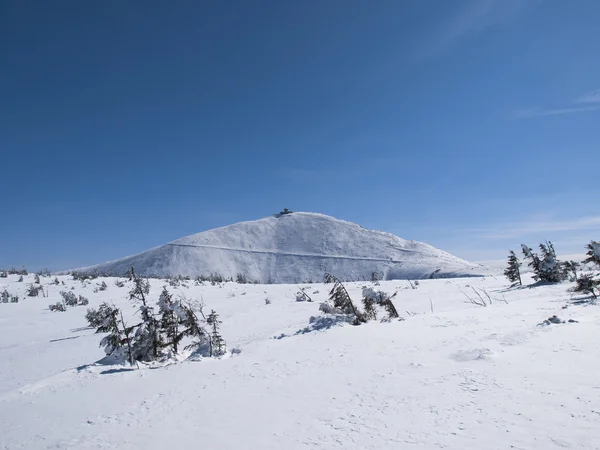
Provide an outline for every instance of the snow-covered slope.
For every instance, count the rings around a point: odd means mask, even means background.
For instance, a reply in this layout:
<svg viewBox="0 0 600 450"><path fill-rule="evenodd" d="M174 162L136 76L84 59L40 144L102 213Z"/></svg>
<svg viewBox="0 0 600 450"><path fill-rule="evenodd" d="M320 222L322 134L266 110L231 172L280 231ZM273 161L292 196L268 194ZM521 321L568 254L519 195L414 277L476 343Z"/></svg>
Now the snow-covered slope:
<svg viewBox="0 0 600 450"><path fill-rule="evenodd" d="M482 268L423 243L405 240L388 233L366 229L356 224L320 214L297 212L276 217L269 217L254 221L243 222L195 234L133 256L87 268L83 270L97 269L106 274L121 275L132 265L139 274L150 276L196 276L217 273L227 278L243 274L249 280L263 282L288 283L322 279L324 272L330 272L344 280L369 280L374 270L385 279L407 279L428 278L434 271L437 277L462 276L482 274Z"/></svg>
<svg viewBox="0 0 600 450"><path fill-rule="evenodd" d="M0 304L0 449L21 450L187 449L284 450L513 449L600 449L600 348L596 342L600 327L600 306L569 298L571 283L533 284L528 274L524 278L525 287L509 289L502 276L447 280L423 280L412 290L407 281L383 281L377 288L398 295L393 299L404 321L372 322L355 327L348 324L304 333L311 316L320 316L319 303L327 299L328 286L318 283L302 284L315 302L295 302L296 285L182 284L169 290L178 297L205 299L206 310L217 309L228 348L242 352L222 359L187 360L164 366L114 366L98 362L105 354L98 344L105 335L85 327L86 307L69 307L66 312L50 312L46 305L60 301L60 290L89 298L89 307L96 308L103 302L111 302L123 310L126 321L136 310L128 299L131 281L118 288L113 279L101 278L85 284L60 275L58 285L52 284L53 278L41 277L45 297L25 297L25 291L35 276L29 275L20 283L16 274L0 280L0 288L20 297L19 303ZM466 295L477 298L473 289L489 293L494 303L482 308L466 301ZM152 279L148 299L154 305L166 280ZM351 297L358 303L364 282L345 284ZM539 325L544 319L556 314L567 323ZM108 289L95 292L103 280Z"/></svg>

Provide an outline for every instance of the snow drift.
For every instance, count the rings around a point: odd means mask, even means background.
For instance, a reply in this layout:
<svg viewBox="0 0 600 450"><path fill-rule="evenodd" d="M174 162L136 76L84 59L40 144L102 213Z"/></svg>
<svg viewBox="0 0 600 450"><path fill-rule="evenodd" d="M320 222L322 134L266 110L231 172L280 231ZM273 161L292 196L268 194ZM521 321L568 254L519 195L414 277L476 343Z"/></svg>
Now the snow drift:
<svg viewBox="0 0 600 450"><path fill-rule="evenodd" d="M345 281L370 279L374 271L381 279L413 279L480 275L482 268L421 242L405 240L386 232L368 230L356 224L320 214L295 212L252 221L242 222L188 236L138 254L102 264L81 269L87 271L96 270L108 275L123 275L131 265L140 275L161 277L176 276L194 276L217 274L235 279L239 273L249 280L264 283L288 283L321 280L326 271Z"/></svg>

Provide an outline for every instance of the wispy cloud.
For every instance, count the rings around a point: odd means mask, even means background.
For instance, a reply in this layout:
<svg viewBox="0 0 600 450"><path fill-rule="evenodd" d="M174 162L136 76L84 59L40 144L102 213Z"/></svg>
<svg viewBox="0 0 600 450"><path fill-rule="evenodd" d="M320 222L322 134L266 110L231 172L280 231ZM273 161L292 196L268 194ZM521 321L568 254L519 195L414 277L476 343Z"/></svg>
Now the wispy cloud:
<svg viewBox="0 0 600 450"><path fill-rule="evenodd" d="M600 103L600 89L596 89L586 93L578 98L576 100L577 103Z"/></svg>
<svg viewBox="0 0 600 450"><path fill-rule="evenodd" d="M537 107L527 108L529 109L518 110L513 113L514 118L530 118L547 116L572 114L588 112L600 110L600 105L598 106L582 107L562 108L552 109L548 109Z"/></svg>
<svg viewBox="0 0 600 450"><path fill-rule="evenodd" d="M521 221L496 225L492 227L472 230L470 231L481 238L490 239L503 239L533 236L542 233L574 232L579 231L589 231L591 230L600 231L600 216L588 216L568 220L562 219L558 219L533 217L529 219Z"/></svg>
<svg viewBox="0 0 600 450"><path fill-rule="evenodd" d="M600 110L600 89L596 89L588 92L582 95L563 107L547 108L538 106L514 111L512 115L515 118L523 119L547 116L562 115L574 114L597 111ZM589 106L583 106L582 104L585 104Z"/></svg>
<svg viewBox="0 0 600 450"><path fill-rule="evenodd" d="M429 30L427 36L418 40L420 46L417 50L416 59L421 62L441 54L455 45L461 40L479 33L489 28L503 23L510 19L515 17L528 7L540 3L541 0L530 1L516 0L470 0L465 7L457 11L449 17L445 17L433 30Z"/></svg>

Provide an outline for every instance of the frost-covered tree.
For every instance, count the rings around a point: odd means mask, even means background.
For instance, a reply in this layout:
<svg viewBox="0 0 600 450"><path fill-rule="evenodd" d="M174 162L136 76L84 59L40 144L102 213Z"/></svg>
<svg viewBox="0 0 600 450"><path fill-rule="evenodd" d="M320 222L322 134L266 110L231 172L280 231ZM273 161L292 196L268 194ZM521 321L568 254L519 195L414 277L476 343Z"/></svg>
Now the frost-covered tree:
<svg viewBox="0 0 600 450"><path fill-rule="evenodd" d="M600 268L600 242L592 240L589 244L586 245L587 250L586 256L588 257L584 261L585 264L594 264Z"/></svg>
<svg viewBox="0 0 600 450"><path fill-rule="evenodd" d="M354 324L357 325L366 322L366 318L364 316L356 307L353 303L347 291L341 281L333 275L326 273L324 280L325 284L334 284L329 294L329 298L333 303L334 308L345 314L351 314L355 317Z"/></svg>
<svg viewBox="0 0 600 450"><path fill-rule="evenodd" d="M600 280L596 279L593 274L584 274L579 277L576 281L576 285L570 290L573 292L580 292L586 294L591 294L595 300L597 297L596 291L600 288Z"/></svg>
<svg viewBox="0 0 600 450"><path fill-rule="evenodd" d="M376 305L375 300L370 296L363 296L363 310L366 320L376 320L377 318L377 313L375 305Z"/></svg>
<svg viewBox="0 0 600 450"><path fill-rule="evenodd" d="M509 280L513 286L518 285L522 285L522 282L520 272L520 268L521 264L514 251L510 250L508 258L508 267L504 270L504 274Z"/></svg>
<svg viewBox="0 0 600 450"><path fill-rule="evenodd" d="M211 312L207 318L206 323L211 327L210 342L210 356L221 356L225 353L226 349L226 345L225 341L220 334L219 331L220 324L222 323L218 318L218 314L212 309Z"/></svg>
<svg viewBox="0 0 600 450"><path fill-rule="evenodd" d="M35 284L39 284L41 283L39 274L36 273L34 277L34 282Z"/></svg>
<svg viewBox="0 0 600 450"><path fill-rule="evenodd" d="M160 295L157 305L161 314L160 321L160 330L164 333L165 337L164 345L172 347L174 353L178 353L178 346L183 337L179 332L179 321L180 319L177 313L181 308L179 301L174 299L165 286Z"/></svg>
<svg viewBox="0 0 600 450"><path fill-rule="evenodd" d="M572 260L570 261L565 261L562 263L563 277L565 279L569 279L572 281L576 281L578 278L577 274L577 270L580 268L580 264Z"/></svg>
<svg viewBox="0 0 600 450"><path fill-rule="evenodd" d="M106 316L105 321L102 326L98 328L97 332L105 332L109 334L100 341L100 346L104 348L106 355L113 356L118 360L127 360L133 366L135 359L131 343L135 328L135 326L126 326L122 313L118 308L113 307L110 311L110 314Z"/></svg>
<svg viewBox="0 0 600 450"><path fill-rule="evenodd" d="M19 278L17 281L19 282L23 282L24 280L23 281L23 277L21 274Z"/></svg>
<svg viewBox="0 0 600 450"><path fill-rule="evenodd" d="M363 304L365 307L365 315L367 315L367 309L374 308L376 305L383 308L388 313L388 319L399 318L399 315L392 300L397 294L397 292L390 296L390 295L382 291L376 291L370 288L364 288L362 292L363 298ZM376 314L368 313L374 318L376 318Z"/></svg>
<svg viewBox="0 0 600 450"><path fill-rule="evenodd" d="M135 332L135 340L132 344L136 359L141 360L151 360L156 359L159 355L159 351L163 344L162 337L159 328L159 324L154 314L154 308L148 304L146 297L149 294L150 286L149 282L136 275L133 267L131 267L129 280L133 282L133 287L129 293L129 299L138 305L142 322Z"/></svg>
<svg viewBox="0 0 600 450"><path fill-rule="evenodd" d="M546 244L539 244L541 256L533 252L532 249L525 245L522 245L522 250L526 259L529 259L529 265L533 270L534 274L533 278L540 281L555 282L563 281L564 277L564 272L562 269L562 264L557 260L554 248L551 242L547 242Z"/></svg>
<svg viewBox="0 0 600 450"><path fill-rule="evenodd" d="M38 285L38 286L33 285L35 284L30 284L27 288L27 296L32 297L37 297L42 290L42 286Z"/></svg>
<svg viewBox="0 0 600 450"><path fill-rule="evenodd" d="M5 289L0 295L0 302L3 303L9 303L10 297L10 296L9 292Z"/></svg>
<svg viewBox="0 0 600 450"><path fill-rule="evenodd" d="M78 297L71 291L60 291L60 295L62 296L64 304L67 306L77 306L78 302Z"/></svg>
<svg viewBox="0 0 600 450"><path fill-rule="evenodd" d="M192 339L191 343L184 348L187 350L193 349L201 351L205 347L210 347L210 338L203 325L206 323L206 318L203 312L203 304L199 302L188 302L186 305L182 305L177 311L177 313L180 318L180 325L182 329L179 334L183 337L187 337Z"/></svg>
<svg viewBox="0 0 600 450"><path fill-rule="evenodd" d="M97 310L92 309L88 309L85 317L90 327L95 328L97 333L108 332L108 325L110 321L114 315L118 315L118 309L114 306L107 304L109 303L103 302Z"/></svg>

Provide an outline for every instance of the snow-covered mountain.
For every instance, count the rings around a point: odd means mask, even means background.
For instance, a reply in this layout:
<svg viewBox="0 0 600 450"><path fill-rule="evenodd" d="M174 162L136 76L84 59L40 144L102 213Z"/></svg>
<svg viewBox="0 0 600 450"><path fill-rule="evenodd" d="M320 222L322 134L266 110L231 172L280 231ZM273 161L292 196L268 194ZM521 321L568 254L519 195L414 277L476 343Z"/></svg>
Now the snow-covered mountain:
<svg viewBox="0 0 600 450"><path fill-rule="evenodd" d="M132 265L140 275L162 277L179 275L192 277L217 273L227 278L242 274L249 280L263 282L288 283L322 279L324 273L329 272L344 280L359 280L370 279L374 271L385 279L417 279L431 277L469 276L482 273L482 267L468 262L421 242L405 240L386 232L368 230L356 224L315 213L294 212L253 221L242 222L192 235L129 257L82 269L94 270L113 275L121 275Z"/></svg>

